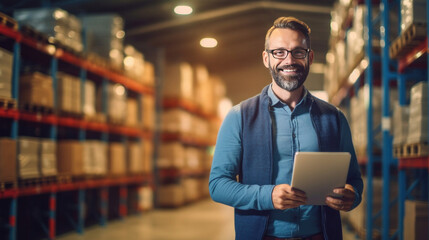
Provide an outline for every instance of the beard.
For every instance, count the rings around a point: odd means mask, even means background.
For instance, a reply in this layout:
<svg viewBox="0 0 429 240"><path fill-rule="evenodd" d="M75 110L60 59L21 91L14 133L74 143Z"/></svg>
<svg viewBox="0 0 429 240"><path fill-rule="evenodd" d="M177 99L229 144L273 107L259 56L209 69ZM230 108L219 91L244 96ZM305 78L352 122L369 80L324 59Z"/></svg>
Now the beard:
<svg viewBox="0 0 429 240"><path fill-rule="evenodd" d="M271 75L274 80L278 86L287 91L291 92L301 87L305 81L308 75L309 71L308 63L306 66L304 66L297 64L286 65L278 66L274 69L269 62L269 67ZM296 73L294 75L286 76L282 75L280 72L283 70L288 69L292 69L292 68L296 69Z"/></svg>

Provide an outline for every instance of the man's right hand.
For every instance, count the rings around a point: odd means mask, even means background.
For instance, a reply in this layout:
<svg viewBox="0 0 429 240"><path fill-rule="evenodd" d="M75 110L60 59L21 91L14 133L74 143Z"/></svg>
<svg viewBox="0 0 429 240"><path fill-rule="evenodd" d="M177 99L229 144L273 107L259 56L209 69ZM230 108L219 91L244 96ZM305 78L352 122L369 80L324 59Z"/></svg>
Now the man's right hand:
<svg viewBox="0 0 429 240"><path fill-rule="evenodd" d="M272 200L274 208L282 210L290 208L294 208L305 204L306 200L307 200L305 192L292 188L290 185L286 184L281 184L275 186L272 192Z"/></svg>

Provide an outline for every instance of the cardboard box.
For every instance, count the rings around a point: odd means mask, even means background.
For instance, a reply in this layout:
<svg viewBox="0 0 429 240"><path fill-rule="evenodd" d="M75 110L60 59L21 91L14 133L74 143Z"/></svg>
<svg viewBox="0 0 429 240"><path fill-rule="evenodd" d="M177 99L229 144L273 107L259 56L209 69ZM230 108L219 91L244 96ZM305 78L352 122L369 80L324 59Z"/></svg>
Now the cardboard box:
<svg viewBox="0 0 429 240"><path fill-rule="evenodd" d="M132 142L128 143L128 165L127 172L134 174L136 174L143 173L144 169L144 157L142 153L143 153L143 147L142 143L138 142Z"/></svg>
<svg viewBox="0 0 429 240"><path fill-rule="evenodd" d="M126 117L125 124L129 126L135 127L139 125L138 108L138 104L137 100L132 98L129 98L125 101L127 101L127 112L126 110L127 115Z"/></svg>
<svg viewBox="0 0 429 240"><path fill-rule="evenodd" d="M138 190L138 200L139 198L138 205L138 210L142 211L151 210L153 207L153 191L151 187L147 186L143 187L139 187Z"/></svg>
<svg viewBox="0 0 429 240"><path fill-rule="evenodd" d="M159 168L176 168L181 169L185 167L185 149L181 142L173 142L171 143L161 143L160 147L159 148L159 156L156 163Z"/></svg>
<svg viewBox="0 0 429 240"><path fill-rule="evenodd" d="M104 142L96 140L88 140L84 142L83 165L84 173L90 175L107 175L107 144Z"/></svg>
<svg viewBox="0 0 429 240"><path fill-rule="evenodd" d="M17 163L16 159L17 149L17 145L16 140L15 140L8 138L0 138L0 182L15 182L17 179Z"/></svg>
<svg viewBox="0 0 429 240"><path fill-rule="evenodd" d="M57 155L56 142L52 140L46 139L40 139L40 172L42 176L53 176L57 175Z"/></svg>
<svg viewBox="0 0 429 240"><path fill-rule="evenodd" d="M162 207L177 207L182 206L185 202L185 194L183 188L183 187L180 183L177 183L173 184L166 184L158 186L156 192L157 196L156 201L157 199L157 206Z"/></svg>
<svg viewBox="0 0 429 240"><path fill-rule="evenodd" d="M177 108L173 109L169 109L162 112L161 129L162 132L176 133L189 136L193 131L193 115L187 111Z"/></svg>
<svg viewBox="0 0 429 240"><path fill-rule="evenodd" d="M74 140L58 140L57 154L58 174L72 176L81 176L85 173L84 170L84 165L83 161L84 157L83 154L84 150L82 142Z"/></svg>
<svg viewBox="0 0 429 240"><path fill-rule="evenodd" d="M165 71L165 77L163 82L162 93L162 97L172 98L185 99L190 101L194 101L194 79L193 72L192 68L190 64L185 62L181 62L179 63L173 63L167 64Z"/></svg>
<svg viewBox="0 0 429 240"><path fill-rule="evenodd" d="M195 201L199 199L201 195L200 183L199 179L195 178L186 178L184 179L183 180L183 186L185 197L185 201L187 202L191 202Z"/></svg>
<svg viewBox="0 0 429 240"><path fill-rule="evenodd" d="M36 178L40 177L39 164L39 138L23 137L18 138L18 177L22 179Z"/></svg>
<svg viewBox="0 0 429 240"><path fill-rule="evenodd" d="M153 130L154 130L155 126L155 101L153 96L148 95L145 95L141 96L141 103L142 111L141 109L142 115L142 124L144 129Z"/></svg>
<svg viewBox="0 0 429 240"><path fill-rule="evenodd" d="M142 141L143 151L143 157L144 155L143 162L143 172L146 173L151 174L153 171L153 151L154 149L152 141L144 140Z"/></svg>
<svg viewBox="0 0 429 240"><path fill-rule="evenodd" d="M32 73L28 73L24 74L20 77L19 91L19 101L21 106L27 104L31 106L38 106L50 108L52 109L54 105L53 100L53 95L54 97L53 90L52 79L50 76L37 72Z"/></svg>
<svg viewBox="0 0 429 240"><path fill-rule="evenodd" d="M112 142L110 143L109 144L109 174L112 175L125 175L127 170L126 163L126 158L125 147L123 143L118 143Z"/></svg>
<svg viewBox="0 0 429 240"><path fill-rule="evenodd" d="M405 203L404 231L404 239L411 240L429 239L428 230L428 202L420 201L406 200Z"/></svg>
<svg viewBox="0 0 429 240"><path fill-rule="evenodd" d="M87 80L85 82L85 91L84 95L85 95L84 101L83 112L84 115L90 117L95 117L96 113L96 91L95 84L93 81Z"/></svg>

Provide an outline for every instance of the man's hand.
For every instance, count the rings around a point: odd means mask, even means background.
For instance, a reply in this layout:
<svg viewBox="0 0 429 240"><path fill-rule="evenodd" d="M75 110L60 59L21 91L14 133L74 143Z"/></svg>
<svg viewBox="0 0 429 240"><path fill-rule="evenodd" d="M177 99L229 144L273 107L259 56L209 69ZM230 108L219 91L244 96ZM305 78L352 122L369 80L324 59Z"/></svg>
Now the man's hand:
<svg viewBox="0 0 429 240"><path fill-rule="evenodd" d="M355 192L352 186L348 184L346 184L344 188L337 188L332 191L336 194L342 195L339 197L334 197L328 196L326 199L325 203L330 207L336 210L347 211L351 210L352 208L353 203L355 199Z"/></svg>
<svg viewBox="0 0 429 240"><path fill-rule="evenodd" d="M306 200L306 195L304 192L297 189L292 188L290 185L286 184L281 184L275 186L272 192L272 200L274 208L282 210L290 208L294 208L299 206L305 204Z"/></svg>

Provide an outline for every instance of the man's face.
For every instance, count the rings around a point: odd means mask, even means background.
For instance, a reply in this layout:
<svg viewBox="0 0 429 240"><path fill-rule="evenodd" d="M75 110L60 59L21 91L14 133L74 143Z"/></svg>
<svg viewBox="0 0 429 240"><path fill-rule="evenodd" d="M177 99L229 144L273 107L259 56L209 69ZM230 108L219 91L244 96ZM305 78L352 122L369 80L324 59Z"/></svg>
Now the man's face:
<svg viewBox="0 0 429 240"><path fill-rule="evenodd" d="M282 59L275 59L270 52L263 51L263 57L264 65L269 69L274 83L283 89L291 92L301 87L308 75L309 71L309 66L311 65L313 58L313 51L309 52L306 58L302 59L295 59L290 52L288 54L286 58ZM269 50L278 49L286 49L290 51L299 48L308 49L304 35L298 31L296 31L289 29L275 29L272 33L269 39Z"/></svg>

